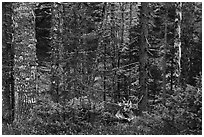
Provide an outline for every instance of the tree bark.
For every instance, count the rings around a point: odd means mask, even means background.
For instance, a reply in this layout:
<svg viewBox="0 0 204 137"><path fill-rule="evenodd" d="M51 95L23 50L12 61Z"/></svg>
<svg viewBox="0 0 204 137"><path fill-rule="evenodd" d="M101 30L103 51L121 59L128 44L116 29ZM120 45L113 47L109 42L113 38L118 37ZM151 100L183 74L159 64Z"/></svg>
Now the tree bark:
<svg viewBox="0 0 204 137"><path fill-rule="evenodd" d="M163 46L164 50L163 52L164 56L163 54L162 65L162 72L163 70L162 75L162 89L163 91L162 96L162 100L163 104L165 104L166 98L166 56L168 43L167 42L167 37L168 29L167 31L168 21L167 17L168 15L167 11L167 7L168 6L164 5L166 9L164 24L165 25L164 36L164 48Z"/></svg>
<svg viewBox="0 0 204 137"><path fill-rule="evenodd" d="M116 41L117 36L116 23L117 21L116 14L114 13L116 9L116 3L111 3L110 6L111 10L110 8L110 21L111 29L110 27L111 31L111 39L110 43L112 51L112 54L113 52L111 59L112 57L112 67L115 69L118 65L117 60L118 62L118 45ZM112 80L113 84L112 82L112 88L114 95L114 100L116 103L119 99L120 97L120 91L118 90L117 83L118 85L117 81L118 77L117 79L117 70L118 69L114 70Z"/></svg>
<svg viewBox="0 0 204 137"><path fill-rule="evenodd" d="M121 12L121 25L120 23L121 27L121 35L120 40L120 44L123 48L124 38L124 4L125 3L121 2L121 10L120 8ZM122 87L118 84L126 85L124 86L129 86L124 84L126 83L123 83L120 76L117 80L117 89L119 92L119 94L121 90L122 90L124 89L119 89L119 87ZM120 46L118 46L117 53L117 57L115 58L118 58L117 63L117 68L121 67L120 66ZM129 91L124 91L126 92L128 93L124 93L129 97Z"/></svg>
<svg viewBox="0 0 204 137"><path fill-rule="evenodd" d="M141 88L141 93L143 97L142 102L141 100L141 105L139 107L140 111L147 111L147 102L148 96L147 77L147 65L148 57L147 52L148 46L147 42L148 32L148 28L147 24L148 20L147 21L148 11L148 3L144 2L142 2L141 5L141 9L140 13L141 19L140 18L141 30L141 36L140 53L140 80L139 80Z"/></svg>
<svg viewBox="0 0 204 137"><path fill-rule="evenodd" d="M51 30L52 44L51 43L52 49L52 70L51 69L52 77L52 85L51 94L55 102L59 102L59 98L60 94L63 89L63 64L62 66L63 58L63 5L60 3L55 3L54 1L52 11L52 26Z"/></svg>
<svg viewBox="0 0 204 137"><path fill-rule="evenodd" d="M26 114L26 113L30 108L29 104L33 105L32 104L35 98L36 92L36 65L37 67L36 58L36 48L35 27L35 17L33 9L35 5L35 3L23 2L19 2L17 3L13 3L13 22L14 30L12 42L14 43L15 53L14 61L15 65L14 69L15 87L15 120L20 120L21 116Z"/></svg>
<svg viewBox="0 0 204 137"><path fill-rule="evenodd" d="M104 42L99 42L99 49L102 45L103 47L102 46L103 54L103 91L104 89L103 94L103 101L106 101L106 49L107 51L106 47L106 43L105 45ZM103 12L104 18L104 20L101 26L103 31L104 33L107 26L107 20L108 16L107 14L108 8L107 10L108 6L108 3L104 3L103 11L104 13ZM99 37L100 41L104 41L103 34L100 39ZM98 53L99 55L100 57L100 53Z"/></svg>
<svg viewBox="0 0 204 137"><path fill-rule="evenodd" d="M179 2L175 4L176 11L175 26L175 30L174 47L176 52L175 55L176 71L176 78L177 78L176 82L176 86L179 86L180 85L180 81L181 67L181 28L182 12L181 10L182 6L182 2Z"/></svg>
<svg viewBox="0 0 204 137"><path fill-rule="evenodd" d="M12 123L14 119L15 102L14 89L14 74L13 70L14 66L14 48L12 42L13 37L12 36L13 31L12 24L12 3L7 2L3 2L2 5L2 48L2 75L2 85L4 88L3 93L2 91L3 106L2 104L3 113L10 113L4 117L4 115L3 114L3 118L8 120L9 123Z"/></svg>

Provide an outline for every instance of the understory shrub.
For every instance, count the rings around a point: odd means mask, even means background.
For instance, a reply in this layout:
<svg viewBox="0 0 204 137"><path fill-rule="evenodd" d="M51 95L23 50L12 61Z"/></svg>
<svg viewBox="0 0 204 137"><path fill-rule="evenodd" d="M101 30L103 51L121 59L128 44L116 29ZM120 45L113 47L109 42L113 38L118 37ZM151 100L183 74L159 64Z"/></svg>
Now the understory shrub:
<svg viewBox="0 0 204 137"><path fill-rule="evenodd" d="M64 104L53 102L49 94L39 97L33 109L31 109L30 114L19 121L17 121L12 124L3 124L3 134L7 134L44 135L70 135L74 134L91 135L91 134L96 135L161 135L194 134L202 134L202 100L201 87L195 87L188 85L185 89L178 89L172 94L168 96L167 95L166 104L158 103L153 106L153 110L148 112L144 112L141 116L134 115L133 119L130 122L125 119L118 119L115 114L123 107L116 105L118 104L103 102L95 102L85 96L71 99Z"/></svg>
<svg viewBox="0 0 204 137"><path fill-rule="evenodd" d="M185 89L177 89L172 95L168 95L166 100L166 104L164 105L161 103L156 104L154 107L153 113L158 116L160 116L163 121L168 125L167 129L173 128L175 132L175 134L191 134L195 135L198 134L202 134L202 95L201 88L197 87L197 88L190 85L187 85Z"/></svg>

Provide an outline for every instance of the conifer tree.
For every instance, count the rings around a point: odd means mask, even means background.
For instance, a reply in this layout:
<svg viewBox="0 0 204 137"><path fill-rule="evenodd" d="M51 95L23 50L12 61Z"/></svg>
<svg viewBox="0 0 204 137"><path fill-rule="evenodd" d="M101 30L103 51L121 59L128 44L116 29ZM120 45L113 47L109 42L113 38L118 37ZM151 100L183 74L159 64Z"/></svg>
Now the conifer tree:
<svg viewBox="0 0 204 137"><path fill-rule="evenodd" d="M140 107L140 111L146 111L147 109L148 94L147 83L147 68L148 54L147 56L148 45L147 41L148 35L148 24L147 26L148 19L147 21L148 13L148 3L144 2L142 2L141 5L140 13L141 19L140 18L141 32L140 55L140 79L141 93L143 97Z"/></svg>
<svg viewBox="0 0 204 137"><path fill-rule="evenodd" d="M36 92L36 66L37 68L36 59L36 47L35 26L35 15L33 10L35 6L35 3L17 2L18 3L13 3L13 11L14 11L12 16L13 20L14 31L13 36L12 43L14 43L14 52L15 56L14 59L15 66L14 67L15 89L15 119L19 121L18 116L23 116L21 115L26 114L34 102L33 102L35 98Z"/></svg>
<svg viewBox="0 0 204 137"><path fill-rule="evenodd" d="M175 55L176 71L176 77L177 78L176 82L178 86L180 83L181 66L181 29L182 13L181 9L182 7L182 2L177 2L179 3L175 3L176 12L175 23L175 36L174 40L175 38L174 45L175 51Z"/></svg>
<svg viewBox="0 0 204 137"><path fill-rule="evenodd" d="M2 84L3 88L2 93L2 114L3 120L5 120L9 122L12 122L14 119L15 108L14 83L14 70L13 72L14 64L14 43L12 43L13 36L11 35L13 34L12 15L13 10L12 9L12 3L7 2L3 2L2 5L2 21L3 19L2 26L2 70Z"/></svg>

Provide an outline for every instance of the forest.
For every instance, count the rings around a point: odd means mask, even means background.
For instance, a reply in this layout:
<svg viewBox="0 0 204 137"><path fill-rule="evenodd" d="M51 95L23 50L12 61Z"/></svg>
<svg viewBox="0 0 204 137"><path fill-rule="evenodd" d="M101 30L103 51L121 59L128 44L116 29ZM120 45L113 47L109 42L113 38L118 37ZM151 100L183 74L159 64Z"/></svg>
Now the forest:
<svg viewBox="0 0 204 137"><path fill-rule="evenodd" d="M9 135L202 135L202 2L196 2L2 2L2 135Z"/></svg>

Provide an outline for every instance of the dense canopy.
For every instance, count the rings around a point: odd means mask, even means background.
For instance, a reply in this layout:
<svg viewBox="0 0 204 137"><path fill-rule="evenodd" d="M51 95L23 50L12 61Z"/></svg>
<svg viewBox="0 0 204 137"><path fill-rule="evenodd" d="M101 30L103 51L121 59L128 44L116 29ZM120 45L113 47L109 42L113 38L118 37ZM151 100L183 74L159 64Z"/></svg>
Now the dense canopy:
<svg viewBox="0 0 204 137"><path fill-rule="evenodd" d="M75 2L2 2L2 9L2 126L3 134L50 135L88 134L101 135L116 135L120 134L133 135L177 134L182 135L191 134L195 135L202 134L202 19L202 3L196 2Z"/></svg>

